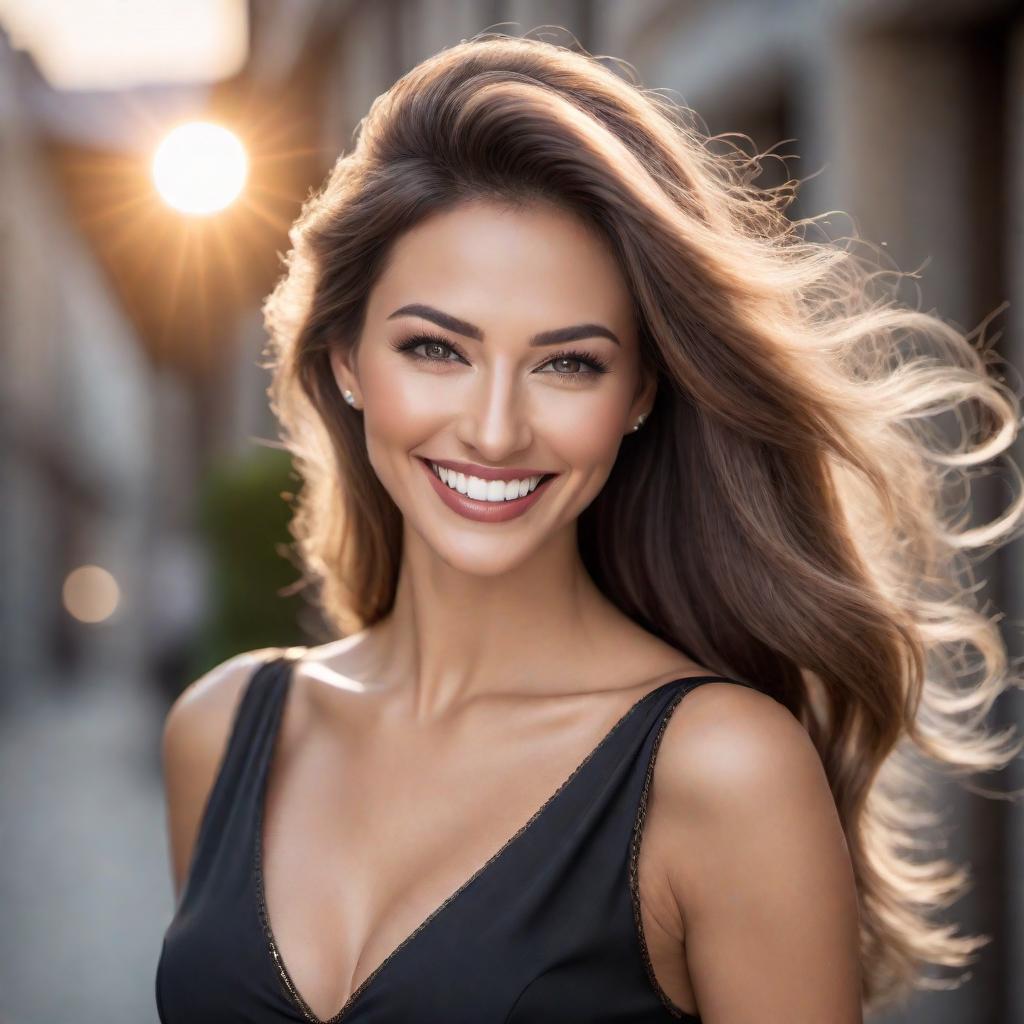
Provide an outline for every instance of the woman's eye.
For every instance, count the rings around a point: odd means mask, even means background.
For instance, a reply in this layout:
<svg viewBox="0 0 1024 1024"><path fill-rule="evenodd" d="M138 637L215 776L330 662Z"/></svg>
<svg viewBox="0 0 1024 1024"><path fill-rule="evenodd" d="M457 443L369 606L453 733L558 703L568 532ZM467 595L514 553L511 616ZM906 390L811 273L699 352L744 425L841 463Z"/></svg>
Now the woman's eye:
<svg viewBox="0 0 1024 1024"><path fill-rule="evenodd" d="M424 341L413 347L423 349L426 358L435 361L445 361L448 355L454 354L454 350L444 342L434 341Z"/></svg>
<svg viewBox="0 0 1024 1024"><path fill-rule="evenodd" d="M569 357L557 357L546 364L554 367L555 371L561 375L570 375L574 376L586 371L583 370L584 364L582 359L575 357ZM568 363L568 370L566 367Z"/></svg>
<svg viewBox="0 0 1024 1024"><path fill-rule="evenodd" d="M423 335L416 335L409 338L395 346L396 350L402 353L406 353L415 359L439 363L454 361L447 357L453 354L458 361L462 357L454 347L442 339Z"/></svg>
<svg viewBox="0 0 1024 1024"><path fill-rule="evenodd" d="M596 356L579 353L565 353L554 357L544 365L552 367L554 373L561 378L575 382L587 379L592 380L607 371L608 365L604 360Z"/></svg>

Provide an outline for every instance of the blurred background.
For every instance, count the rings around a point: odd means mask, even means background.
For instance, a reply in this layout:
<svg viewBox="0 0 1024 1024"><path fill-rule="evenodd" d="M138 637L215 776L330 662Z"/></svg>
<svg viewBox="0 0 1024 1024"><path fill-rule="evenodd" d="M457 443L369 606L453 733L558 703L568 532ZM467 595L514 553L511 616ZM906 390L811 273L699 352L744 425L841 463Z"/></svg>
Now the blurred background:
<svg viewBox="0 0 1024 1024"><path fill-rule="evenodd" d="M174 697L205 668L242 649L326 640L287 548L288 497L298 485L268 409L259 305L280 272L289 223L343 150L371 101L417 61L483 29L539 34L630 62L645 86L669 90L703 117L711 133L740 132L789 161L767 160L763 184L805 178L794 217L829 211L832 236L856 234L883 247L898 268L922 271L909 300L970 330L1000 306L998 352L1024 367L1024 14L1016 4L991 0L564 0L0 0L0 489L0 560L7 583L0 593L0 1004L2 1024L136 1024L156 1021L153 975L173 903L159 757L163 718ZM950 856L973 863L974 885L946 916L993 939L957 991L923 993L884 1020L909 1024L1010 1024L1024 1020L1024 817L1021 806L976 796L936 779L937 802L950 811L942 836ZM1017 656L1024 582L1017 542L983 563L981 602L1003 612L1010 653ZM974 512L988 520L1009 502L1006 488L981 481L973 494ZM1019 692L994 707L993 726L1024 721ZM1020 766L983 784L1003 790L1024 784Z"/></svg>

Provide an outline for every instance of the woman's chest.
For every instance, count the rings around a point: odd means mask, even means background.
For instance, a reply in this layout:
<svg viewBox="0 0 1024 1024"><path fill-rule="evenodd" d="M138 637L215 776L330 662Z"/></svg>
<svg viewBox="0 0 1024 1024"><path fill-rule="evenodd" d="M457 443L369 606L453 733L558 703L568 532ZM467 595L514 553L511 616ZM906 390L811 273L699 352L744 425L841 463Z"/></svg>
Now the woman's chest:
<svg viewBox="0 0 1024 1024"><path fill-rule="evenodd" d="M273 701L241 718L248 735L234 743L200 837L197 859L164 944L157 979L163 1024L231 1020L369 1022L406 1020L539 1021L661 1021L682 1016L668 1011L650 979L639 932L633 873L638 802L643 794L654 698L633 705L565 775L566 759L579 756L579 750L523 748L518 759L485 754L477 771L456 773L444 758L420 762L417 774L398 772L393 761L355 760L350 764L318 758L316 743L281 744Z"/></svg>
<svg viewBox="0 0 1024 1024"><path fill-rule="evenodd" d="M570 768L587 759L586 735L576 748L557 741L557 722L548 730L533 726L509 724L508 735L492 738L488 729L477 729L477 744L463 736L409 737L373 730L374 741L356 739L341 745L333 737L290 736L285 726L267 777L260 832L260 901L283 982L314 1019L328 1020L391 961L412 935L444 913L454 901L453 916L472 934L498 934L486 915L509 915L503 903L521 898L516 888L537 882L522 873L487 898L471 926L462 917L477 910L472 893L493 888L485 874L500 857L516 863L515 846L565 785ZM557 893L548 893L532 920L539 922L570 909ZM515 950L498 947L486 952L494 960L509 962ZM627 875L622 873L620 897L626 895ZM645 877L658 870L644 859Z"/></svg>

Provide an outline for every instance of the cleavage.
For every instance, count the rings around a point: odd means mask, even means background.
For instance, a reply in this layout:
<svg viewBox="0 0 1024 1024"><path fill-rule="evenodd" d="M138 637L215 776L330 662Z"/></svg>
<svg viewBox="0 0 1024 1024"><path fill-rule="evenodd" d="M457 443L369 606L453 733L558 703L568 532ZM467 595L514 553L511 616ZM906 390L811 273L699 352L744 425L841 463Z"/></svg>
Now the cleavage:
<svg viewBox="0 0 1024 1024"><path fill-rule="evenodd" d="M384 736L382 728L331 723L317 729L287 701L268 772L262 832L262 871L266 909L279 955L299 996L322 1022L336 1015L371 974L381 972L402 943L500 850L543 807L611 725L596 729L592 718L581 727L578 711L567 708L540 724L537 715L490 719L500 734L492 738L483 727L455 731ZM511 783L527 764L557 766L530 780L525 792ZM533 743L538 755L523 754L527 743Z"/></svg>

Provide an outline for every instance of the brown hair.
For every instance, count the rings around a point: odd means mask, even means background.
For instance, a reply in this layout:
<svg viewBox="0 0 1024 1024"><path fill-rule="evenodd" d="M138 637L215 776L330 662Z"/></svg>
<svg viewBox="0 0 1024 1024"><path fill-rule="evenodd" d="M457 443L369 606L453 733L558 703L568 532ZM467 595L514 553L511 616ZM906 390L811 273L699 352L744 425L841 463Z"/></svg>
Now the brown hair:
<svg viewBox="0 0 1024 1024"><path fill-rule="evenodd" d="M940 319L897 303L880 272L840 243L808 240L785 214L795 187L756 188L761 159L700 132L692 112L637 84L629 66L545 41L488 33L448 48L415 67L375 100L357 129L355 145L306 203L290 234L286 271L264 306L273 375L270 397L303 482L291 526L300 558L327 620L343 634L371 625L392 607L401 555L401 515L369 464L361 416L340 399L327 348L359 342L368 295L397 237L426 216L472 198L519 204L546 198L579 215L608 238L634 295L643 358L659 377L655 405L642 431L626 439L606 485L578 520L581 556L598 586L630 618L716 672L749 679L784 703L806 728L820 753L848 841L860 895L864 1002L869 1011L906 996L913 987L942 987L923 973L927 965L965 966L988 936L959 936L932 917L967 885L967 871L945 860L911 859L912 835L925 818L905 801L923 782L911 747L954 775L1001 768L1021 750L1020 740L986 732L982 719L1002 691L1016 685L997 626L974 606L969 549L999 547L1018 533L1022 504L985 527L961 530L942 488L1007 450L1018 432L1020 397L988 368L994 354ZM953 409L970 436L966 401L976 402L978 442L943 451L926 417ZM977 651L975 684L961 686L967 644Z"/></svg>

